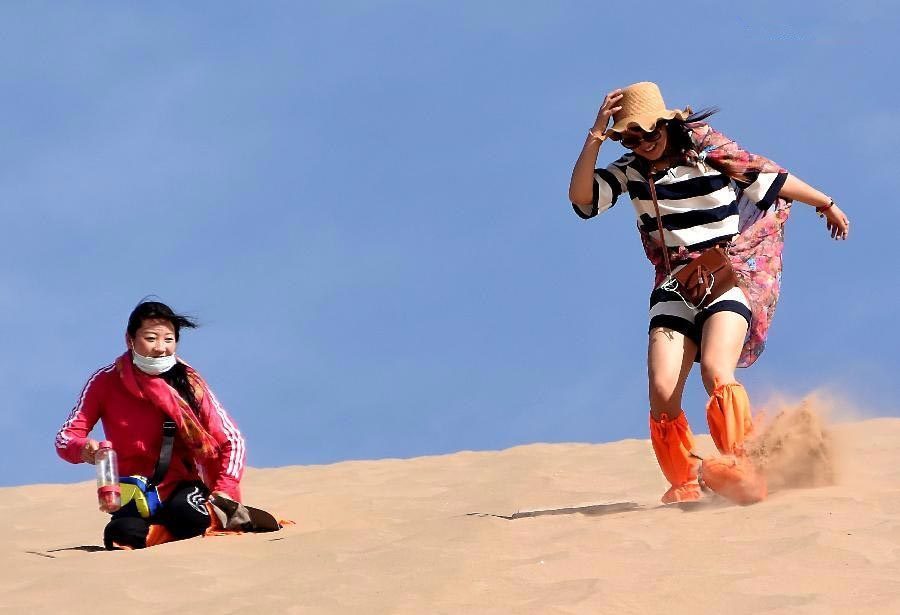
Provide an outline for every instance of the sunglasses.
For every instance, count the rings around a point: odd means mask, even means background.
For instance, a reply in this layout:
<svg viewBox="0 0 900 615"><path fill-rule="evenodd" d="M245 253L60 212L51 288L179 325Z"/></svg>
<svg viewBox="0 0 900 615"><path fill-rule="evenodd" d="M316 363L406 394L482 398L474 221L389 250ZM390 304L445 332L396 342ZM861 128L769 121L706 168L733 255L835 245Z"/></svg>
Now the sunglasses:
<svg viewBox="0 0 900 615"><path fill-rule="evenodd" d="M623 146L629 149L635 149L643 142L650 142L650 143L658 141L662 137L661 124L660 124L650 132L645 132L641 135L635 136L631 135L623 137L619 135L610 136L613 140L620 141Z"/></svg>

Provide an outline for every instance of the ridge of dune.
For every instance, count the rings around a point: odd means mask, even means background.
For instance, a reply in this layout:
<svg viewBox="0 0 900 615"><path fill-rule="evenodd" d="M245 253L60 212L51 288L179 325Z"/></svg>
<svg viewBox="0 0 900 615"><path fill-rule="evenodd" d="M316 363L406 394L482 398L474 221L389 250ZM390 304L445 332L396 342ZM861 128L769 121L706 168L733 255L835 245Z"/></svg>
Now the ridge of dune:
<svg viewBox="0 0 900 615"><path fill-rule="evenodd" d="M791 489L789 480L761 504L742 509L713 498L693 506L662 506L656 503L665 486L646 439L600 444L530 444L494 452L461 452L437 456L248 470L243 483L246 501L297 523L277 533L194 539L135 552L93 552L106 518L96 510L92 482L0 488L0 514L6 522L0 536L0 612L109 613L139 606L177 611L202 605L222 613L243 612L250 606L277 613L717 613L900 613L900 468L900 419L882 418L829 426L828 446L839 453L824 486ZM794 427L769 442L769 454L797 434ZM709 436L698 436L700 447L713 451Z"/></svg>

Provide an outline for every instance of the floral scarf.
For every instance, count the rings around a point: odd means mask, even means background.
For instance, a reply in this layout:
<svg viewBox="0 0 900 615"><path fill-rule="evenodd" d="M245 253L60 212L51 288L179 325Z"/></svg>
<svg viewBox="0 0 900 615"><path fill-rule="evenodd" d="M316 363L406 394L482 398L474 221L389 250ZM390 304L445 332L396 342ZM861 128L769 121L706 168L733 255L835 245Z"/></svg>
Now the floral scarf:
<svg viewBox="0 0 900 615"><path fill-rule="evenodd" d="M203 426L191 406L162 378L145 374L136 368L132 361L131 352L128 351L116 359L115 365L116 370L126 389L137 398L147 400L175 422L180 439L185 443L195 459L201 463L217 457L219 453L216 441ZM189 381L196 400L201 409L209 403L205 382L195 370L185 364Z"/></svg>
<svg viewBox="0 0 900 615"><path fill-rule="evenodd" d="M765 158L743 150L734 142L705 124L692 124L692 136L698 155L692 155L689 164L706 164L734 179L737 185L739 217L739 231L726 248L740 286L746 294L750 303L752 316L751 323L738 363L738 367L750 367L764 351L768 331L779 298L782 266L782 255L784 239L784 226L790 214L791 202L781 197L765 212L742 195L741 186L746 185L748 175L760 173L786 173L785 169ZM642 229L638 224L646 255L656 269L654 289L668 276L659 240ZM698 256L700 252L690 252L682 246L669 252L672 264L689 262Z"/></svg>

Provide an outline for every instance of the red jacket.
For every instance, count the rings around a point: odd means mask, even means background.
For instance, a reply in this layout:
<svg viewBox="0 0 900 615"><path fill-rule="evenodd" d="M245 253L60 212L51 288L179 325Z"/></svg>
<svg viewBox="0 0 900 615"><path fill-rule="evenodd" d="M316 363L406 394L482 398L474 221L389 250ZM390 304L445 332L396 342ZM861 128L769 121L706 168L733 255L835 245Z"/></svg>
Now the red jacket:
<svg viewBox="0 0 900 615"><path fill-rule="evenodd" d="M135 475L152 476L159 456L162 440L162 425L167 416L158 408L146 400L137 398L126 389L113 363L95 372L85 386L75 406L56 437L56 449L61 458L71 463L82 463L81 455L89 434L98 420L102 423L105 438L112 442L118 458L120 476ZM207 387L211 404L204 404L199 417L200 422L218 444L219 452L217 459L202 465L195 462L186 446L176 437L172 459L168 472L159 486L160 495L164 500L178 482L202 480L212 491L222 491L237 501L241 501L240 482L244 470L245 444L242 435L226 411Z"/></svg>

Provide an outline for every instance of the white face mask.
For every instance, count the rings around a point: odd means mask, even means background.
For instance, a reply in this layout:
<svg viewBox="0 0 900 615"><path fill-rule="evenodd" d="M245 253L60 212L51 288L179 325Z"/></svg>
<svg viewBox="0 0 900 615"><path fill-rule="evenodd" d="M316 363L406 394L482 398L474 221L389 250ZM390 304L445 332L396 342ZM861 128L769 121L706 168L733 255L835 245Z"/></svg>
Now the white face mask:
<svg viewBox="0 0 900 615"><path fill-rule="evenodd" d="M137 353L136 351L132 350L133 361L134 365L143 372L149 375L159 375L171 369L176 363L176 355L172 355L160 357L146 357Z"/></svg>

